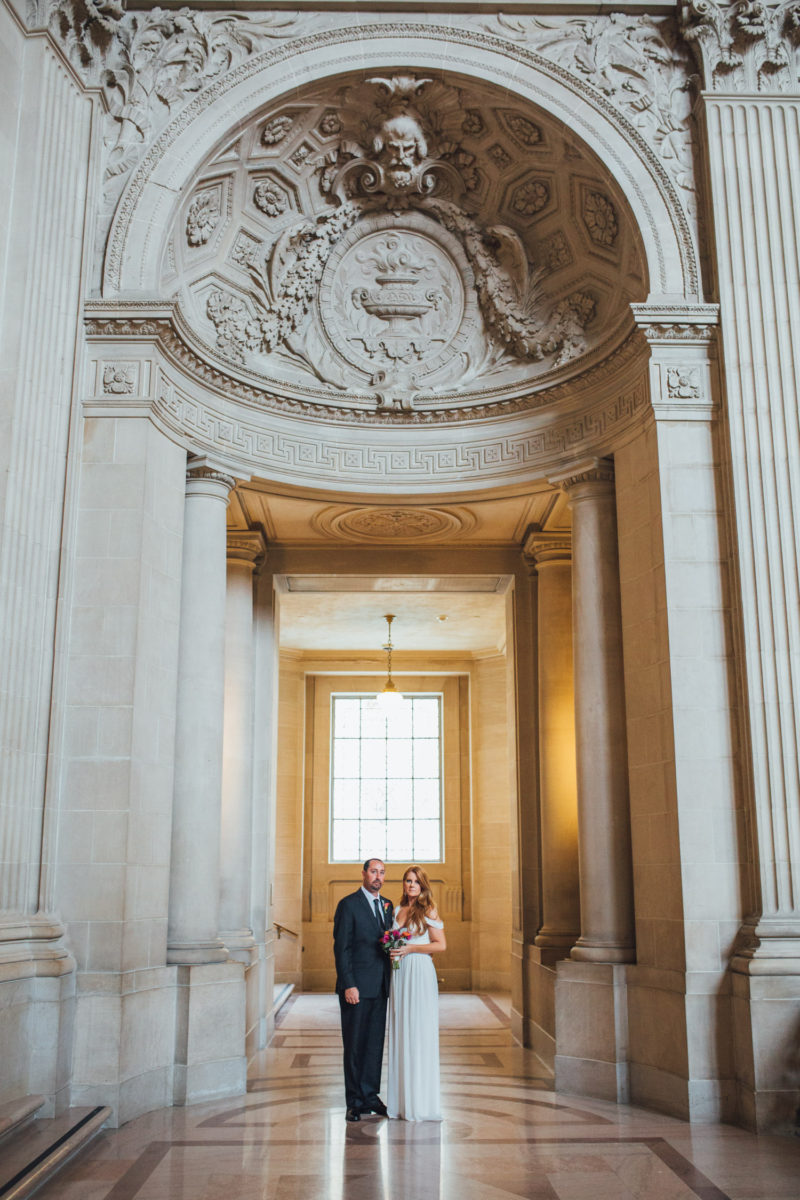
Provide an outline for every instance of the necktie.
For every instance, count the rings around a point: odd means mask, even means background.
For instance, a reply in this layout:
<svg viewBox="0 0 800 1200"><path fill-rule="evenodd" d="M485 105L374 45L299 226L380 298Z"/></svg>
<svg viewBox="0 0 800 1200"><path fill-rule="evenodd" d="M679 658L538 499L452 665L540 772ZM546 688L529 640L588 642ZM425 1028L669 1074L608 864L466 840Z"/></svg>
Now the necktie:
<svg viewBox="0 0 800 1200"><path fill-rule="evenodd" d="M378 897L374 898L375 914L382 933L385 928L384 919L380 901Z"/></svg>

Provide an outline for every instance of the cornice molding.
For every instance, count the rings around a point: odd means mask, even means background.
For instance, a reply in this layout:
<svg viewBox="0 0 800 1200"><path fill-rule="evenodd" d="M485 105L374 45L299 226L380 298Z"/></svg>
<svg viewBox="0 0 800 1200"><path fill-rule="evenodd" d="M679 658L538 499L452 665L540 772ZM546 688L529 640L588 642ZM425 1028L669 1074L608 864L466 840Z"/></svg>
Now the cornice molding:
<svg viewBox="0 0 800 1200"><path fill-rule="evenodd" d="M643 303L629 305L636 325L651 347L665 343L672 345L677 342L710 344L716 335L719 324L719 304L702 304L672 305Z"/></svg>
<svg viewBox="0 0 800 1200"><path fill-rule="evenodd" d="M363 406L321 403L311 390L286 396L272 389L268 383L232 365L227 369L203 356L181 314L158 302L93 301L85 304L85 331L88 341L140 344L153 343L190 379L226 398L232 398L265 411L348 425L381 426L421 426L476 422L530 412L575 399L584 392L588 400L613 387L614 380L629 380L637 359L643 360L643 346L634 329L597 362L603 346L592 353L589 364L569 378L510 399L492 399L492 389L485 389L486 402L460 405L445 404L440 407L419 407L409 412L398 409L375 409L367 396ZM123 348L114 357L125 355Z"/></svg>

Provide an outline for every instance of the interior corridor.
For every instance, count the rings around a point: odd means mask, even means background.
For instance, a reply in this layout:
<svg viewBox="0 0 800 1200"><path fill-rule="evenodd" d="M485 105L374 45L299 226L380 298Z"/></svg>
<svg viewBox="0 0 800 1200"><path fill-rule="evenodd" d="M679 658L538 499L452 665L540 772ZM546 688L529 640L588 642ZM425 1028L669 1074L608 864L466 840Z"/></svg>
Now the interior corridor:
<svg viewBox="0 0 800 1200"><path fill-rule="evenodd" d="M310 994L294 996L280 1012L275 1040L255 1061L246 1098L154 1112L101 1135L88 1152L39 1193L41 1200L495 1200L512 1196L540 1200L777 1200L798 1197L800 1145L785 1138L752 1135L731 1126L694 1126L635 1108L555 1093L533 1052L511 1044L509 999L502 995L449 993L440 996L442 1078L445 1121L415 1125L369 1117L357 1125L345 1125L337 1000L334 995Z"/></svg>

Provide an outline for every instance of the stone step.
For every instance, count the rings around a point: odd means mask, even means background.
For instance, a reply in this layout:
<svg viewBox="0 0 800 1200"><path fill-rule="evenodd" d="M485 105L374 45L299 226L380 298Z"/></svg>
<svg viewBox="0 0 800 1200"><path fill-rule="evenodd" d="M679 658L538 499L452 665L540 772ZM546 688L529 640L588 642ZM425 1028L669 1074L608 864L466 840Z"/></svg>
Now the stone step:
<svg viewBox="0 0 800 1200"><path fill-rule="evenodd" d="M108 1107L72 1108L54 1119L44 1118L17 1124L17 1131L0 1143L0 1200L21 1200L32 1195L69 1160L89 1143L101 1129L111 1112Z"/></svg>
<svg viewBox="0 0 800 1200"><path fill-rule="evenodd" d="M294 989L294 984L290 983L285 983L281 984L275 984L273 988L273 1000L272 1015L276 1016L288 1000Z"/></svg>
<svg viewBox="0 0 800 1200"><path fill-rule="evenodd" d="M19 1132L22 1127L32 1120L35 1114L44 1105L45 1097L38 1095L31 1095L22 1097L0 1105L0 1155L2 1155L4 1145Z"/></svg>

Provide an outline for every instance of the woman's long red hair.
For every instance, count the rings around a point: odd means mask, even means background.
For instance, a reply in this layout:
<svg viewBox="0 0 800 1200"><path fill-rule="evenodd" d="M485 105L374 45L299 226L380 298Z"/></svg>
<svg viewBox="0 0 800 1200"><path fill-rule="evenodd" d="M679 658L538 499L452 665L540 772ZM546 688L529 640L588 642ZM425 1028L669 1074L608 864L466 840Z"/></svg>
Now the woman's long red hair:
<svg viewBox="0 0 800 1200"><path fill-rule="evenodd" d="M424 932L427 926L427 919L436 909L429 879L424 869L417 865L412 865L407 868L403 876L403 895L400 907L409 907L409 914L405 927L420 934ZM420 886L420 895L411 903L406 895L405 884L410 873L415 874Z"/></svg>

